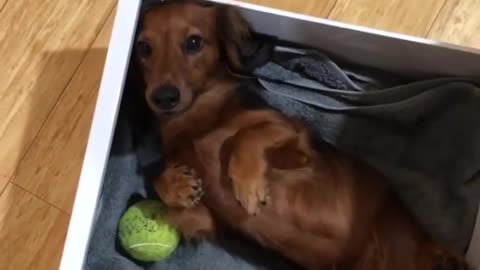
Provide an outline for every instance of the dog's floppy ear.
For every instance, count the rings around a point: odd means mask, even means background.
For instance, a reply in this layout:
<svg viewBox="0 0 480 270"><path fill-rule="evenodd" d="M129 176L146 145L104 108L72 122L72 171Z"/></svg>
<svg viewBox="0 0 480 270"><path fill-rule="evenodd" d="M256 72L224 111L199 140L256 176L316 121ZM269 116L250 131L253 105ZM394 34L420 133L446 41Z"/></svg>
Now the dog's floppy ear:
<svg viewBox="0 0 480 270"><path fill-rule="evenodd" d="M272 54L273 50L273 44L266 38L253 32L249 24L236 9L229 7L218 7L218 12L217 29L218 29L223 59L230 70L235 72L244 73L249 73L258 67L266 63Z"/></svg>
<svg viewBox="0 0 480 270"><path fill-rule="evenodd" d="M238 70L243 69L243 55L242 50L248 43L251 38L250 26L237 10L227 7L219 7L218 12L217 28L219 32L220 43L222 47L223 57L229 67Z"/></svg>

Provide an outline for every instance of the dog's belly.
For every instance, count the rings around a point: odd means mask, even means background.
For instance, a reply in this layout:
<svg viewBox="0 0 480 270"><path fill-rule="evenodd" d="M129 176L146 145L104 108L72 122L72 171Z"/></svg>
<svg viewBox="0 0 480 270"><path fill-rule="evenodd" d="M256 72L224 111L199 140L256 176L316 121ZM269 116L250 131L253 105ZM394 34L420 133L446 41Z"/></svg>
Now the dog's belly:
<svg viewBox="0 0 480 270"><path fill-rule="evenodd" d="M201 167L204 181L203 186L205 193L203 201L217 219L234 229L242 232L264 246L274 250L298 263L308 269L330 269L335 264L340 270L343 265L348 265L346 269L357 269L356 262L383 255L375 253L385 245L390 247L391 256L397 256L395 243L389 240L390 229L385 227L378 216L380 212L392 213L390 217L383 218L389 220L396 219L393 225L405 224L397 227L396 232L403 234L400 238L410 248L399 257L411 261L415 261L415 254L421 233L417 225L411 221L403 209L397 207L397 201L387 189L383 177L376 172L337 153L321 153L305 167L277 169L270 168L267 175L270 192L270 202L260 208L260 212L254 216L248 214L235 198L226 170L230 156L224 154L229 141L239 130L248 126L249 121L245 121L246 125L227 124L216 129L200 139L193 141L194 151ZM243 117L260 121L262 112L254 112ZM385 264L394 270L393 260ZM404 264L405 270L415 269ZM382 234L378 234L378 230L383 230Z"/></svg>

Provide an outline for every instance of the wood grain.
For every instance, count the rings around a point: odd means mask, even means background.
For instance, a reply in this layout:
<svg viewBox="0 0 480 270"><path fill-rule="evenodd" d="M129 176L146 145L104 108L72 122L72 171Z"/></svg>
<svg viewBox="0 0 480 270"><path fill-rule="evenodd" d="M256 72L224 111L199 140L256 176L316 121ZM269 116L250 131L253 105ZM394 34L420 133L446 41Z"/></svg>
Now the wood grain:
<svg viewBox="0 0 480 270"><path fill-rule="evenodd" d="M0 264L2 270L36 269L57 269L59 264L66 232L68 226L69 216L65 214L48 204L12 184L8 184L0 199Z"/></svg>
<svg viewBox="0 0 480 270"><path fill-rule="evenodd" d="M314 16L321 17L327 17L330 12L335 4L336 0L294 0L296 1L288 0L242 0L242 1L260 5L283 10Z"/></svg>
<svg viewBox="0 0 480 270"><path fill-rule="evenodd" d="M8 0L0 0L0 15L5 6Z"/></svg>
<svg viewBox="0 0 480 270"><path fill-rule="evenodd" d="M102 74L105 58L114 18L113 12L104 27L75 74L44 127L35 140L32 146L19 166L18 171L12 181L22 187L67 212L71 211L78 180L80 174L82 162L95 106L98 89ZM77 51L67 51L59 52L65 59L71 54L76 55Z"/></svg>
<svg viewBox="0 0 480 270"><path fill-rule="evenodd" d="M12 0L7 2L0 17L0 83L0 189L1 191L13 174L16 167L45 121L95 38L113 7L116 0L77 0L73 1L59 0L41 1L19 0ZM67 50L76 50L76 54L61 54Z"/></svg>
<svg viewBox="0 0 480 270"><path fill-rule="evenodd" d="M448 0L441 11L430 32L428 38L445 42L478 48L480 48L480 0Z"/></svg>
<svg viewBox="0 0 480 270"><path fill-rule="evenodd" d="M330 19L349 23L384 30L424 37L428 32L443 4L445 0L424 0L420 1L416 0L338 0L329 17Z"/></svg>

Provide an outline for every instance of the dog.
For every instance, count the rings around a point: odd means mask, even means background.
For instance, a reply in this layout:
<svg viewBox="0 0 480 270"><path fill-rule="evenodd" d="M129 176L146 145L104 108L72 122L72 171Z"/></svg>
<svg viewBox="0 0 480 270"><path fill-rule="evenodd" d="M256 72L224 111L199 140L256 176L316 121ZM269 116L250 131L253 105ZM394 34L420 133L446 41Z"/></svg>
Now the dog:
<svg viewBox="0 0 480 270"><path fill-rule="evenodd" d="M373 169L327 145L315 146L308 131L302 123L260 103L251 102L242 95L242 80L232 75L231 70L241 70L245 62L241 49L247 46L252 34L250 26L234 9L217 5L177 0L149 9L141 19L140 30L135 46L136 58L145 83L145 100L159 120L159 131L164 147L166 164L162 173L154 182L155 191L168 208L168 221L175 225L186 239L214 239L221 226L240 232L261 245L276 252L309 270L331 269L376 270L457 270L466 268L462 258L435 242L424 232L386 184L384 177Z"/></svg>

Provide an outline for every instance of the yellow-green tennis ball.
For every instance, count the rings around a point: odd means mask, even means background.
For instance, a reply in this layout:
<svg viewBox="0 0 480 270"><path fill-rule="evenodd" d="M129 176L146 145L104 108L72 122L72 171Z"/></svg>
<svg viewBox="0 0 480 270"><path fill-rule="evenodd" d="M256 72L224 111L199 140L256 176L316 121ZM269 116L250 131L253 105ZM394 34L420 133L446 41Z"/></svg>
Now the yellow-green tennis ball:
<svg viewBox="0 0 480 270"><path fill-rule="evenodd" d="M170 256L178 245L180 237L177 230L165 221L166 208L158 201L150 200L146 200L135 204L128 209L120 219L118 231L121 245L129 255L138 260L144 262L158 262Z"/></svg>

